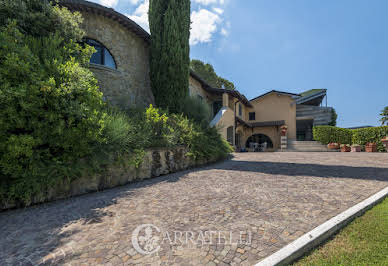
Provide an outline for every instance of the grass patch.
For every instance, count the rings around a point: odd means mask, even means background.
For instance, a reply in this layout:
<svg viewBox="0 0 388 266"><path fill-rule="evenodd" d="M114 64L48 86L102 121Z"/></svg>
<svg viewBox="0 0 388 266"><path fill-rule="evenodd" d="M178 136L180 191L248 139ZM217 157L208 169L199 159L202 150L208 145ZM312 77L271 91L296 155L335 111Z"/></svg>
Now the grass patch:
<svg viewBox="0 0 388 266"><path fill-rule="evenodd" d="M360 217L356 219L343 229L331 240L294 264L295 265L388 265L388 197L383 202L377 205Z"/></svg>

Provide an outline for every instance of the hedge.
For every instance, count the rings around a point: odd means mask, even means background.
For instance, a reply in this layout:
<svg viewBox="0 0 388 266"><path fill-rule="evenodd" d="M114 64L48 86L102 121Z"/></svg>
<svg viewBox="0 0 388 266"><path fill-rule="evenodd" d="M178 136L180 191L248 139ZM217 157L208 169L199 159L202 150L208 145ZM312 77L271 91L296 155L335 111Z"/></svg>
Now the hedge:
<svg viewBox="0 0 388 266"><path fill-rule="evenodd" d="M352 130L348 129L340 128L332 126L317 126L313 128L313 132L314 138L317 142L318 141L323 144L333 143L348 144L352 144Z"/></svg>
<svg viewBox="0 0 388 266"><path fill-rule="evenodd" d="M378 147L378 151L385 151L384 147L381 141L385 136L388 136L388 126L376 127L357 129L347 129L330 126L317 126L313 128L314 140L321 142L323 144L333 143L348 144L355 144L364 145L370 142L377 143Z"/></svg>
<svg viewBox="0 0 388 266"><path fill-rule="evenodd" d="M353 131L352 142L356 144L364 145L369 142L372 142L377 143L378 151L385 151L385 149L381 141L385 136L388 136L388 126L383 126L379 127L376 127L359 129L351 130Z"/></svg>

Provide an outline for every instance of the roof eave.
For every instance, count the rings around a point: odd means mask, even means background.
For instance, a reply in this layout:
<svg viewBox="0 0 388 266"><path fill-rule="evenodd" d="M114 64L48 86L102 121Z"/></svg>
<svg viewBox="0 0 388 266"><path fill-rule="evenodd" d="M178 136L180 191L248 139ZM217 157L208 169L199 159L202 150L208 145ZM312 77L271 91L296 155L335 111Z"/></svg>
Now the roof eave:
<svg viewBox="0 0 388 266"><path fill-rule="evenodd" d="M271 91L265 93L254 98L248 101L251 101L249 102L256 100L272 93L276 93L278 94L285 95L293 97L299 97L302 95L298 94L292 93L280 91L275 90L271 90Z"/></svg>
<svg viewBox="0 0 388 266"><path fill-rule="evenodd" d="M307 102L308 102L319 97L326 96L327 92L326 88L325 90L323 90L315 94L308 96L299 98L295 101L297 105L298 104L301 104Z"/></svg>
<svg viewBox="0 0 388 266"><path fill-rule="evenodd" d="M91 12L111 19L117 22L140 37L149 45L151 41L151 35L135 22L124 15L118 12L111 8L106 7L98 4L83 0L59 0L58 4L67 8L72 11L78 11Z"/></svg>

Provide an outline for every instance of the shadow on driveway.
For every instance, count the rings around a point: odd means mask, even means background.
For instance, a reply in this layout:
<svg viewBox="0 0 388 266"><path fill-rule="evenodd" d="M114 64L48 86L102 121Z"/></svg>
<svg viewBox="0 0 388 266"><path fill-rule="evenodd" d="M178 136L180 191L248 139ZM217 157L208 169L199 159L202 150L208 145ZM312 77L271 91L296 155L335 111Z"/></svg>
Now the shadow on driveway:
<svg viewBox="0 0 388 266"><path fill-rule="evenodd" d="M355 179L373 180L384 181L388 181L388 168L370 167L361 167L337 165L306 164L302 163L273 162L267 161L253 162L255 161L242 161L232 160L227 163L218 164L213 167L216 169L225 170L254 172L267 174L291 176L303 176L326 177L348 178Z"/></svg>

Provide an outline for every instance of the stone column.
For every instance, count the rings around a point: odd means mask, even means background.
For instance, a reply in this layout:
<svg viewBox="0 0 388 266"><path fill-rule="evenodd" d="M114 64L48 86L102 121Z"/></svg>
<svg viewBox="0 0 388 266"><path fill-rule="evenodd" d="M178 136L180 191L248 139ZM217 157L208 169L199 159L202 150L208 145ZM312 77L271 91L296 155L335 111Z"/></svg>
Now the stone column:
<svg viewBox="0 0 388 266"><path fill-rule="evenodd" d="M284 124L281 128L281 151L283 151L287 150L287 131L288 127L285 125Z"/></svg>
<svg viewBox="0 0 388 266"><path fill-rule="evenodd" d="M281 151L283 151L287 150L287 136L281 136Z"/></svg>

